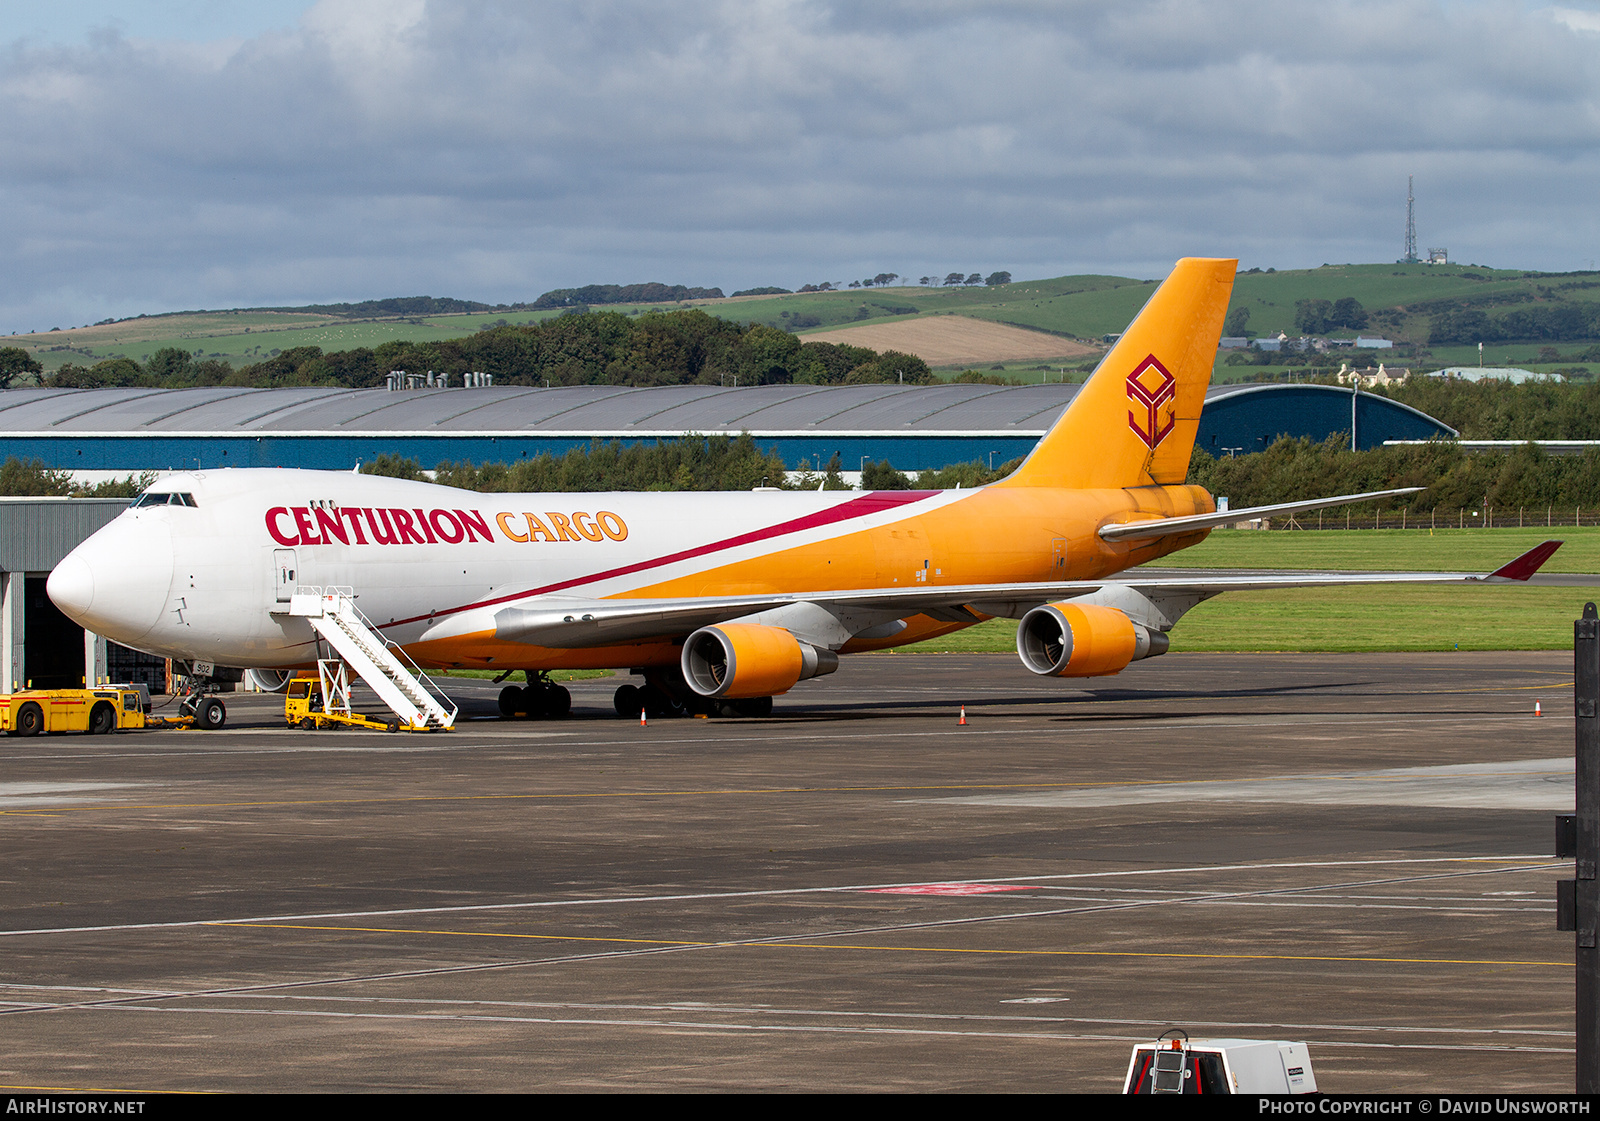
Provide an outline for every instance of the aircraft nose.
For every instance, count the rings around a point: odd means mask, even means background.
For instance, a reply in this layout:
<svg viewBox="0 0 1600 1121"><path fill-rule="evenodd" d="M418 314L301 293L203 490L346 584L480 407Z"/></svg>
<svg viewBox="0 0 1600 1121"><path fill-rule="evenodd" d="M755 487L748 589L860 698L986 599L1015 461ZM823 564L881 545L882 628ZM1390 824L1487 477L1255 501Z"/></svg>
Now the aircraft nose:
<svg viewBox="0 0 1600 1121"><path fill-rule="evenodd" d="M85 629L132 646L156 626L167 604L174 565L171 532L164 519L124 515L107 525L77 547L52 571L46 586L48 596L62 612Z"/></svg>
<svg viewBox="0 0 1600 1121"><path fill-rule="evenodd" d="M88 563L75 552L63 560L49 575L46 587L47 593L52 602L71 618L90 611L94 597L94 573Z"/></svg>

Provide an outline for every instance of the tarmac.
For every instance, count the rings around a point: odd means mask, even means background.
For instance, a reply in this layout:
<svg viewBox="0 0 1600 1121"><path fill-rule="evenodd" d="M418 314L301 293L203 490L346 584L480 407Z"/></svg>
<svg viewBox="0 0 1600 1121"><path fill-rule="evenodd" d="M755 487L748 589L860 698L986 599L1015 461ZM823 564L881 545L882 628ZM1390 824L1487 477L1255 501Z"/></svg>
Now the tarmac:
<svg viewBox="0 0 1600 1121"><path fill-rule="evenodd" d="M0 1086L31 1091L1120 1091L1132 1046L1162 1033L1307 1041L1320 1089L1332 1092L1570 1092L1573 1084L1573 934L1555 931L1554 882L1572 873L1553 853L1553 814L1573 807L1570 653L1384 655L1168 655L1093 681L1042 680L1005 655L871 655L845 659L837 675L798 685L767 719L624 720L610 712L615 679L574 682L574 718L558 722L498 721L490 682L446 679L470 720L448 735L286 730L279 696L233 696L226 729L0 739Z"/></svg>

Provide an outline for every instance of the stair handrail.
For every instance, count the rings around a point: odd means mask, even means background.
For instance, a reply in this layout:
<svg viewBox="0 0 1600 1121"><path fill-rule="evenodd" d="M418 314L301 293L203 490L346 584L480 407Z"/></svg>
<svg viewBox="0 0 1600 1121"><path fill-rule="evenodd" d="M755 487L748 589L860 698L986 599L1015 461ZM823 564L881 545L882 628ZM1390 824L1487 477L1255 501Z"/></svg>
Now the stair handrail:
<svg viewBox="0 0 1600 1121"><path fill-rule="evenodd" d="M439 685L420 668L401 646L388 638L356 605L353 590L345 588L327 593L341 596L348 601L349 610L367 629L377 636L407 669L423 686L440 708L448 711L449 723L453 722L459 711L458 707Z"/></svg>
<svg viewBox="0 0 1600 1121"><path fill-rule="evenodd" d="M363 626L378 637L414 677L418 678L424 689L438 706L449 713L447 723L452 725L460 709L456 704L431 677L421 670L399 644L389 639L357 606L353 587L336 585L297 585L296 593L302 595L313 595L321 598L336 597L346 601L350 611Z"/></svg>

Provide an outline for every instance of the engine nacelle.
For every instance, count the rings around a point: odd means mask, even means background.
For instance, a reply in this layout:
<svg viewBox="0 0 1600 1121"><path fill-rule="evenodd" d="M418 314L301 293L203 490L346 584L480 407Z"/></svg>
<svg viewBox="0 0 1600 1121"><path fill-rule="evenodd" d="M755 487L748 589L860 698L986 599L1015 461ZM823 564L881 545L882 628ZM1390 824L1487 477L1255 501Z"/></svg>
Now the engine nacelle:
<svg viewBox="0 0 1600 1121"><path fill-rule="evenodd" d="M245 670L244 677L245 682L258 691L271 693L285 691L294 675L294 671L277 669L260 669L253 668Z"/></svg>
<svg viewBox="0 0 1600 1121"><path fill-rule="evenodd" d="M839 662L836 653L800 642L786 629L764 625L731 623L701 628L686 639L681 656L683 675L690 687L701 696L733 699L768 696L784 693L800 680L835 672Z"/></svg>
<svg viewBox="0 0 1600 1121"><path fill-rule="evenodd" d="M1032 672L1047 676L1080 677L1110 675L1122 671L1131 661L1166 653L1170 643L1167 635L1132 622L1122 611L1102 606L1064 602L1036 607L1025 615L1018 626L1017 647L1021 661Z"/></svg>

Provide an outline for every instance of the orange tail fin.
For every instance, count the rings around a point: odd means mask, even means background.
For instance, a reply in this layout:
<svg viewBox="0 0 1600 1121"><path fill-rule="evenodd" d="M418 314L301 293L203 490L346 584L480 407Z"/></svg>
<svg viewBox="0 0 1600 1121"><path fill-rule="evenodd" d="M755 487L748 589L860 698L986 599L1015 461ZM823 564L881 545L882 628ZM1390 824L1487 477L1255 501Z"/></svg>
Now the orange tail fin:
<svg viewBox="0 0 1600 1121"><path fill-rule="evenodd" d="M994 485L1087 488L1115 488L1184 482L1237 267L1234 259L1184 258L1177 263L1059 419L1014 474Z"/></svg>

